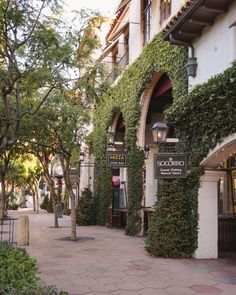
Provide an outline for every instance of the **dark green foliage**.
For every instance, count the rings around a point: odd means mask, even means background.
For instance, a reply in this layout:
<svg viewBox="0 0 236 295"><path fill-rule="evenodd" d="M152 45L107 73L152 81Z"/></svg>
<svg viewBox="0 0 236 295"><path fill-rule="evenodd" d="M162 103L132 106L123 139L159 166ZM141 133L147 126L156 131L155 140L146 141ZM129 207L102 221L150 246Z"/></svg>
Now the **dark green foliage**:
<svg viewBox="0 0 236 295"><path fill-rule="evenodd" d="M14 203L15 204L9 204L8 207L9 210L17 210L19 207L19 205Z"/></svg>
<svg viewBox="0 0 236 295"><path fill-rule="evenodd" d="M235 132L236 132L236 117L234 114L236 107L236 89L235 85L236 81L236 61L235 63L223 73L215 76L210 79L206 83L196 86L188 95L180 97L174 101L173 105L167 112L168 119L177 128L179 137L184 139L189 157L189 164L193 167L198 166L204 157L208 155L209 150L215 147L217 143L221 142L223 138Z"/></svg>
<svg viewBox="0 0 236 295"><path fill-rule="evenodd" d="M37 280L37 268L35 260L30 259L26 252L18 248L14 248L9 244L4 242L0 244L0 294L4 295L8 294L12 294L12 290L16 291L21 290L26 285L30 284L34 285Z"/></svg>
<svg viewBox="0 0 236 295"><path fill-rule="evenodd" d="M29 285L25 286L21 291L13 292L10 294L9 295L48 295L70 295L67 292L58 290L55 286L48 286L42 282L40 281L38 281L35 286Z"/></svg>
<svg viewBox="0 0 236 295"><path fill-rule="evenodd" d="M110 168L106 166L106 160L104 160L96 159L95 174L96 174L95 185L95 195L97 202L97 210L96 214L97 224L102 225L106 225L107 223L107 215L108 209L111 204L112 200L112 193L111 170Z"/></svg>
<svg viewBox="0 0 236 295"><path fill-rule="evenodd" d="M53 213L53 208L52 197L51 199L50 197L49 202L46 209L48 211L46 212Z"/></svg>
<svg viewBox="0 0 236 295"><path fill-rule="evenodd" d="M38 275L36 261L29 257L25 250L18 248L13 247L13 246L6 242L2 242L0 245L0 295L64 295L69 294L62 291L57 290L55 286L47 286L39 279Z"/></svg>
<svg viewBox="0 0 236 295"><path fill-rule="evenodd" d="M140 117L140 95L150 81L154 70L165 72L172 79L174 101L172 106L165 112L169 123L175 127L176 135L181 141L182 146L180 150L186 152L188 157L188 167L190 174L186 180L166 182L159 186L162 191L162 195L157 202L146 244L147 251L152 255L168 257L190 257L197 246L197 223L198 219L197 208L197 197L200 177L201 173L200 162L216 144L226 136L236 131L236 117L234 113L236 106L236 90L235 86L236 80L236 63L222 74L215 76L205 83L194 88L191 93L187 94L187 76L185 71L186 53L183 47L172 46L167 42L163 42L162 38L159 33L146 47L138 59L124 71L123 75L116 85L110 90L97 105L95 120L96 129L93 135L93 146L96 157L97 171L95 175L95 186L98 199L99 216L98 221L102 220L101 224L105 224L104 217L110 204L111 192L111 170L105 168L106 132L113 118L114 113L120 110L124 118L126 129L125 139L129 154L128 191L128 203L129 215L126 230L127 234L135 235L139 228L139 220L137 212L140 208L142 191L140 178L142 167L132 167L138 162L139 156L132 155L132 151L136 144L136 132Z"/></svg>
<svg viewBox="0 0 236 295"><path fill-rule="evenodd" d="M139 214L135 212L131 212L133 213L129 215L128 216L127 224L125 230L126 234L132 236L136 236L139 232L140 234L141 228L141 218Z"/></svg>
<svg viewBox="0 0 236 295"><path fill-rule="evenodd" d="M40 208L45 210L50 213L53 213L53 206L51 197L50 200L47 194L44 198L44 199L41 205L40 204Z"/></svg>
<svg viewBox="0 0 236 295"><path fill-rule="evenodd" d="M96 223L96 201L90 189L86 188L82 193L82 195L79 199L78 204L78 208L76 214L76 220L77 224L82 225L95 225Z"/></svg>
<svg viewBox="0 0 236 295"><path fill-rule="evenodd" d="M235 86L236 78L236 62L232 67L228 69L223 73L212 78L208 82L194 88L188 95L180 97L175 100L171 108L166 112L168 116L168 121L174 125L178 136L185 145L185 150L188 156L190 174L187 180L183 180L176 182L165 182L163 188L160 184L162 191L162 197L158 200L151 224L146 243L146 249L151 255L169 257L190 257L197 246L197 222L198 218L197 209L197 201L200 176L203 172L200 166L200 162L206 157L210 149L223 140L224 137L236 132L236 116L229 116L236 107L236 90ZM175 191L171 190L175 187Z"/></svg>
<svg viewBox="0 0 236 295"><path fill-rule="evenodd" d="M111 178L111 169L106 166L106 133L115 113L119 111L122 113L125 123L125 141L128 152L128 159L129 163L128 172L128 219L126 233L131 235L135 235L139 232L141 224L138 216L138 212L141 208L141 201L143 196L142 177L143 156L136 146L137 140L137 130L140 118L140 100L142 93L150 82L154 72L159 71L166 72L169 76L173 83L173 96L177 97L187 92L187 78L185 69L186 57L186 52L184 48L170 45L168 42L164 42L161 34L158 34L146 47L138 59L123 72L121 77L116 85L107 91L101 100L97 103L94 123L95 127L92 138L93 151L96 157L95 186L95 193L98 201L97 210L97 223L104 225L107 221L107 212L111 202L112 191Z"/></svg>
<svg viewBox="0 0 236 295"><path fill-rule="evenodd" d="M197 193L199 186L199 175L191 174L187 180L176 180L162 181L159 185L158 201L155 206L155 211L153 212L145 248L150 254L156 256L178 258L187 257L191 257L197 245Z"/></svg>
<svg viewBox="0 0 236 295"><path fill-rule="evenodd" d="M141 230L141 220L140 216L138 212L141 208L141 203L143 196L143 172L144 156L143 151L135 147L128 152L128 169L129 181L132 185L128 185L128 194L133 197L129 199L128 206L128 218L126 228L126 234L133 236L139 234Z"/></svg>
<svg viewBox="0 0 236 295"><path fill-rule="evenodd" d="M44 199L41 205L40 206L41 209L47 210L48 204L49 204L49 200L48 195L45 195Z"/></svg>

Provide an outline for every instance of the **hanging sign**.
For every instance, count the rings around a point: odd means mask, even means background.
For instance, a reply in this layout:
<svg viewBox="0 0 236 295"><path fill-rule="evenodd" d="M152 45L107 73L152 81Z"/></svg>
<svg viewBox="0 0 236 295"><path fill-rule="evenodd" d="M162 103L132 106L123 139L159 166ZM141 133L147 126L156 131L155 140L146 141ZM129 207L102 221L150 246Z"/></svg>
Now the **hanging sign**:
<svg viewBox="0 0 236 295"><path fill-rule="evenodd" d="M185 154L169 153L159 153L154 155L154 172L155 178L167 179L176 178L186 178L187 176L187 163L186 156Z"/></svg>
<svg viewBox="0 0 236 295"><path fill-rule="evenodd" d="M127 165L127 155L126 153L118 152L107 152L107 165L111 167L118 167L116 168L122 167L126 167Z"/></svg>

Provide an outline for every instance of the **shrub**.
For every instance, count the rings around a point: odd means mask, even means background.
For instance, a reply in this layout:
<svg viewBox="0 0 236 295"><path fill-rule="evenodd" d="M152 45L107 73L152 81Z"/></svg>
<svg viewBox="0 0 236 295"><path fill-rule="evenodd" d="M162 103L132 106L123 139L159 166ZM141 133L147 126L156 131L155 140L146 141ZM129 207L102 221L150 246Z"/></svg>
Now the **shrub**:
<svg viewBox="0 0 236 295"><path fill-rule="evenodd" d="M14 247L7 242L1 242L0 245L0 295L64 295L69 294L65 292L57 290L56 286L48 286L43 283L38 276L38 269L35 260L29 257L25 250L18 248Z"/></svg>
<svg viewBox="0 0 236 295"><path fill-rule="evenodd" d="M52 213L53 213L53 207L52 198L50 198L46 208L47 212Z"/></svg>
<svg viewBox="0 0 236 295"><path fill-rule="evenodd" d="M44 199L41 205L40 204L40 208L45 210L50 213L53 213L53 206L51 198L49 199L48 195L47 194L44 198Z"/></svg>
<svg viewBox="0 0 236 295"><path fill-rule="evenodd" d="M19 206L18 204L9 204L8 207L9 210L17 210Z"/></svg>
<svg viewBox="0 0 236 295"><path fill-rule="evenodd" d="M46 210L48 205L49 201L48 195L45 195L44 199L41 205L40 204L40 208Z"/></svg>
<svg viewBox="0 0 236 295"><path fill-rule="evenodd" d="M26 285L32 284L33 285L37 282L37 268L35 260L31 259L26 252L18 248L15 248L8 243L4 242L0 244L0 274L1 272L0 281L0 294L11 294L15 291L21 290Z"/></svg>
<svg viewBox="0 0 236 295"><path fill-rule="evenodd" d="M82 225L92 225L96 224L96 201L90 189L88 188L86 188L82 193L82 195L78 202L78 208L76 214L76 220L77 224Z"/></svg>

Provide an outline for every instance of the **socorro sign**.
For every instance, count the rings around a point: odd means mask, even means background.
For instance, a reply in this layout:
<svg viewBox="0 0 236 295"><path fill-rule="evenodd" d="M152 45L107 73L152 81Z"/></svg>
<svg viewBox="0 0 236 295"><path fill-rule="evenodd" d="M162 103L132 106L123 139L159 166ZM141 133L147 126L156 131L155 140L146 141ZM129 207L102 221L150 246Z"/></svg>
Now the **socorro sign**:
<svg viewBox="0 0 236 295"><path fill-rule="evenodd" d="M126 153L116 152L107 152L107 162L108 166L113 167L126 167L127 165L127 155Z"/></svg>
<svg viewBox="0 0 236 295"><path fill-rule="evenodd" d="M187 176L187 168L186 155L184 154L164 153L154 154L154 166L155 178L160 178L164 179L167 178L186 178Z"/></svg>

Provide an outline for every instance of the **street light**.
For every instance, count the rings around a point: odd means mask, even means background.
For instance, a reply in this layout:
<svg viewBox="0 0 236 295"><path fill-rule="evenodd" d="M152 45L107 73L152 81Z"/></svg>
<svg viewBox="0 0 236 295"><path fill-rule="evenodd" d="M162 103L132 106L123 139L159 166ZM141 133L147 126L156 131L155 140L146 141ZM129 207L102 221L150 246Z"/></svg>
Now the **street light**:
<svg viewBox="0 0 236 295"><path fill-rule="evenodd" d="M107 134L107 145L114 145L115 139L115 133L111 131L108 131Z"/></svg>
<svg viewBox="0 0 236 295"><path fill-rule="evenodd" d="M144 145L144 159L147 160L149 155L150 148L147 144L145 147Z"/></svg>
<svg viewBox="0 0 236 295"><path fill-rule="evenodd" d="M77 182L78 196L78 200L80 196L80 186L81 176L82 168L81 170L82 165L81 167L82 162L84 162L85 158L85 154L84 152L80 152L79 154L79 158L78 165L79 166L78 173L79 178Z"/></svg>
<svg viewBox="0 0 236 295"><path fill-rule="evenodd" d="M188 60L187 65L186 63L186 68L188 76L193 77L197 76L196 75L197 68L198 64L197 62L197 58L193 57L189 57Z"/></svg>
<svg viewBox="0 0 236 295"><path fill-rule="evenodd" d="M155 144L159 144L164 143L166 142L166 138L168 130L168 128L167 124L158 122L154 123L151 129L152 130L153 142Z"/></svg>
<svg viewBox="0 0 236 295"><path fill-rule="evenodd" d="M79 157L79 161L80 163L84 161L85 157L85 153L84 152L80 152Z"/></svg>

